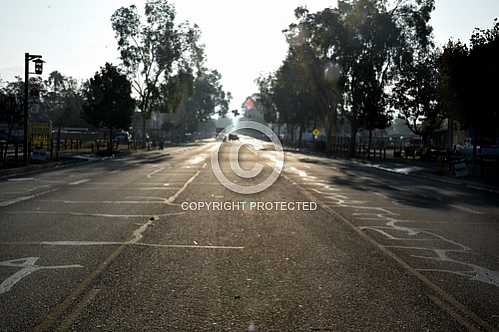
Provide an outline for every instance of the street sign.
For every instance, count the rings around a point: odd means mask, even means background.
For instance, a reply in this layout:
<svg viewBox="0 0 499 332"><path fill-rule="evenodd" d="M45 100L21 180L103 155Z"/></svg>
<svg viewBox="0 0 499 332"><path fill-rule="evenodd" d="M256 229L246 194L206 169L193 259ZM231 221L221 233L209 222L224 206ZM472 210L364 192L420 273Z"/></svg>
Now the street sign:
<svg viewBox="0 0 499 332"><path fill-rule="evenodd" d="M50 123L46 122L35 122L31 124L31 144L33 148L37 148L44 149L48 150L51 136L51 132Z"/></svg>
<svg viewBox="0 0 499 332"><path fill-rule="evenodd" d="M318 137L320 134L320 130L318 128L314 128L316 129L313 129L312 134L313 136Z"/></svg>

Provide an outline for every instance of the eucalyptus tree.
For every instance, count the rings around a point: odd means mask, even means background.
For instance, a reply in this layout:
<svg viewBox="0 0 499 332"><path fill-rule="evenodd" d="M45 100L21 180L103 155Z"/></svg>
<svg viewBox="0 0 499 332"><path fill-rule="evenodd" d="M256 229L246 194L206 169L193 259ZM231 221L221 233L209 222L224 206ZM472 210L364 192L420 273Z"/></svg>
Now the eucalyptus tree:
<svg viewBox="0 0 499 332"><path fill-rule="evenodd" d="M87 123L82 119L82 109L84 101L81 86L76 79L62 74L58 71L54 71L49 74L48 78L44 83L45 88L43 92L43 102L47 107L49 117L53 125L57 128L56 145L57 156L59 155L61 139L61 131L63 126L72 126L77 127L79 126L86 127Z"/></svg>
<svg viewBox="0 0 499 332"><path fill-rule="evenodd" d="M393 16L393 12L389 11L385 1L377 0L359 0L343 1L339 0L337 8L327 8L322 11L311 14L301 9L301 19L305 28L305 33L310 35L311 44L325 63L335 69L335 83L333 87L334 95L341 104L345 116L349 119L351 130L351 154L355 152L356 137L359 129L364 128L371 131L376 128L386 128L389 124L390 117L387 106L387 87L391 84L394 72L393 67L400 41L400 31Z"/></svg>
<svg viewBox="0 0 499 332"><path fill-rule="evenodd" d="M320 40L324 36L323 25L315 14L310 14L308 10L299 6L295 11L296 23L291 24L285 32L290 47L290 51L296 58L300 66L302 78L306 85L309 93L314 99L315 103L311 109L307 110L314 121L314 127L318 126L318 122L324 123L327 130L327 143L330 144L336 132L336 125L338 109L342 102L342 92L343 88L340 79L340 73L339 68L336 63L331 62L328 52L323 49Z"/></svg>
<svg viewBox="0 0 499 332"><path fill-rule="evenodd" d="M115 32L123 66L132 81L132 89L137 96L138 106L142 114L143 124L143 134L145 138L146 120L154 109L163 104L160 100L168 97L160 93L169 90L161 85L168 85L170 80L178 74L184 72L189 72L192 63L186 57L193 58L202 54L197 44L199 35L197 26L191 27L188 23L176 24L175 19L176 14L174 6L166 0L147 0L144 7L144 15L140 15L136 6L122 7L115 11L111 18L112 26Z"/></svg>
<svg viewBox="0 0 499 332"><path fill-rule="evenodd" d="M228 113L231 99L231 93L224 91L221 81L222 77L220 73L216 70L203 69L198 74L193 83L193 88L192 95L187 99L186 106L186 111L189 116L189 122L190 130L196 130L199 124L206 122L214 115L217 114L224 116Z"/></svg>
<svg viewBox="0 0 499 332"><path fill-rule="evenodd" d="M401 29L401 46L397 63L397 79L393 87L392 100L393 107L399 112L399 116L406 121L408 128L415 134L422 137L424 144L428 144L428 139L433 132L441 127L444 117L440 100L440 82L439 59L440 55L434 44L432 36L432 28L429 23L434 6L434 0L402 1L393 12Z"/></svg>

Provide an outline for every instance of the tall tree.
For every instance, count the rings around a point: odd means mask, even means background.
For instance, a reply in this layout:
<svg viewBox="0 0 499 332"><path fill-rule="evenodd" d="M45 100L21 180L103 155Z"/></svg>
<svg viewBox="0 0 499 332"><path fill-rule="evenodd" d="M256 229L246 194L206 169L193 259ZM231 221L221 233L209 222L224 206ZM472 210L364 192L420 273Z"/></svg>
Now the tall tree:
<svg viewBox="0 0 499 332"><path fill-rule="evenodd" d="M422 0L414 2L402 2L396 9L398 23L401 27L401 42L402 46L399 50L397 62L397 79L393 89L391 104L400 112L399 116L406 121L408 127L415 134L422 137L424 144L428 144L428 139L433 132L441 127L444 118L439 97L440 75L438 67L439 52L435 48L432 36L432 28L429 24L431 13L434 9L434 0Z"/></svg>
<svg viewBox="0 0 499 332"><path fill-rule="evenodd" d="M268 74L266 75L262 75L255 80L258 87L258 92L256 95L258 99L260 107L262 108L264 115L264 121L272 123L278 123L279 126L282 123L277 113L276 107L274 101L273 90L272 90L275 78L274 78L273 74Z"/></svg>
<svg viewBox="0 0 499 332"><path fill-rule="evenodd" d="M167 84L170 78L175 75L175 69L182 68L181 57L184 52L190 52L193 56L198 54L198 50L192 47L198 37L197 30L191 28L186 24L180 26L175 24L175 7L166 0L147 0L145 5L143 18L139 13L136 6L122 7L115 11L111 18L112 26L115 32L123 65L132 80L132 87L138 98L138 107L142 113L143 123L143 134L145 138L145 123L154 107L159 104L158 100L161 98L160 85L162 81Z"/></svg>
<svg viewBox="0 0 499 332"><path fill-rule="evenodd" d="M449 42L446 46L440 59L440 63L442 74L442 93L443 105L448 116L460 121L463 126L472 130L473 136L473 160L477 159L477 144L497 144L497 138L499 134L497 127L499 120L499 110L497 104L497 78L499 74L499 65L497 60L499 56L499 23L496 18L493 28L483 30L476 29L471 38L469 47L459 42Z"/></svg>
<svg viewBox="0 0 499 332"><path fill-rule="evenodd" d="M469 67L471 71L470 80L468 83L468 96L474 99L474 105L467 110L467 117L469 124L475 131L476 138L475 140L478 144L478 139L482 140L481 144L486 145L496 145L499 134L498 130L499 116L499 109L497 101L497 80L499 76L499 20L495 18L495 23L493 27L489 29L476 29L471 38L470 44Z"/></svg>
<svg viewBox="0 0 499 332"><path fill-rule="evenodd" d="M341 108L350 122L352 141L350 152L355 153L355 138L359 129L365 128L371 131L377 128L386 128L389 124L390 116L387 106L387 89L393 78L393 64L397 49L400 44L398 27L392 13L386 8L385 1L377 0L357 0L343 1L339 0L337 8L327 8L317 13L309 13L306 9L298 8L295 13L299 23L291 25L288 31L292 33L293 41L292 46L300 57L300 61L304 66L308 89L318 103L315 107L333 130L327 130L333 134L337 110Z"/></svg>
<svg viewBox="0 0 499 332"><path fill-rule="evenodd" d="M318 122L325 123L327 142L330 147L336 133L337 113L343 101L343 82L340 78L340 69L336 62L331 61L329 45L325 46L323 42L325 37L325 27L333 21L323 21L323 17L319 14L310 14L308 10L302 7L298 7L295 11L295 16L298 22L291 24L285 32L290 48L296 56L302 69L303 78L315 100L312 110L311 116L314 122L314 127L318 126Z"/></svg>
<svg viewBox="0 0 499 332"><path fill-rule="evenodd" d="M224 115L228 112L231 96L230 92L224 92L221 82L221 74L215 70L203 70L198 75L194 82L192 96L187 100L186 111L191 114L196 123L205 122L214 115L218 113Z"/></svg>
<svg viewBox="0 0 499 332"><path fill-rule="evenodd" d="M49 117L53 125L57 128L56 147L57 155L59 155L61 139L61 131L64 126L85 127L88 125L82 118L82 109L84 101L80 86L76 79L64 75L57 71L54 71L49 74L48 78L44 83L45 88L43 92L43 101L47 108Z"/></svg>
<svg viewBox="0 0 499 332"><path fill-rule="evenodd" d="M107 62L104 67L89 80L84 93L86 100L84 107L84 118L90 123L99 128L107 128L109 131L109 150L111 154L113 150L113 129L128 129L130 125L135 106L135 102L131 96L131 84L126 75L121 73L118 68Z"/></svg>
<svg viewBox="0 0 499 332"><path fill-rule="evenodd" d="M2 139L6 142L2 145L3 149L0 151L5 167L7 163L7 155L9 143L11 143L15 141L13 134L14 129L21 127L23 118L23 91L24 83L18 76L16 82L10 82L6 84L6 86L0 89L0 123L5 123L7 126L7 131Z"/></svg>

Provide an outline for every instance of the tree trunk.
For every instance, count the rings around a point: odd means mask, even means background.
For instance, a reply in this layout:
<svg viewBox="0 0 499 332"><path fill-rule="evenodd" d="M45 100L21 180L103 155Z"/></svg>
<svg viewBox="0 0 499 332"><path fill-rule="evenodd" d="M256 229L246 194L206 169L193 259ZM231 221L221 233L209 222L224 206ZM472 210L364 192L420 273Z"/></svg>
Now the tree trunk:
<svg viewBox="0 0 499 332"><path fill-rule="evenodd" d="M60 156L60 151L61 135L61 127L59 124L58 128L57 137L57 151L56 156L57 154L57 160L59 160Z"/></svg>
<svg viewBox="0 0 499 332"><path fill-rule="evenodd" d="M109 129L109 153L112 157L113 153L113 131L111 126Z"/></svg>
<svg viewBox="0 0 499 332"><path fill-rule="evenodd" d="M450 118L448 118L448 152L451 153L453 152L453 146L454 128L454 121Z"/></svg>
<svg viewBox="0 0 499 332"><path fill-rule="evenodd" d="M9 140L6 140L4 145L2 145L2 146L4 150L1 151L3 158L3 167L6 168L7 166L8 147L9 146L8 141Z"/></svg>
<svg viewBox="0 0 499 332"><path fill-rule="evenodd" d="M472 166L472 175L475 176L477 172L476 173L477 159L477 154L478 136L478 132L476 128L472 128L474 129L473 140L473 147Z"/></svg>
<svg viewBox="0 0 499 332"><path fill-rule="evenodd" d="M298 148L302 148L303 130L304 130L303 126L304 128L303 124L300 124L299 129L299 133Z"/></svg>
<svg viewBox="0 0 499 332"><path fill-rule="evenodd" d="M143 110L142 112L142 138L143 142L142 147L144 148L146 145L146 114Z"/></svg>
<svg viewBox="0 0 499 332"><path fill-rule="evenodd" d="M294 124L289 124L289 126L287 126L288 133L289 139L289 143L288 141L289 146L294 146L295 142L295 128Z"/></svg>
<svg viewBox="0 0 499 332"><path fill-rule="evenodd" d="M330 112L329 113L326 120L327 122L327 129L326 148L328 153L332 151L333 140L335 139L336 133L336 123L337 119L336 114L336 109L334 106L334 109Z"/></svg>
<svg viewBox="0 0 499 332"><path fill-rule="evenodd" d="M351 158L355 157L356 153L356 136L358 129L356 126L352 126L351 130L350 147L349 155Z"/></svg>
<svg viewBox="0 0 499 332"><path fill-rule="evenodd" d="M3 156L4 158L4 167L7 167L8 148L9 147L8 140L8 138L5 142L4 151L1 152L5 154ZM10 126L9 125L8 132L8 136L6 137L10 138L12 134L12 129L14 129Z"/></svg>
<svg viewBox="0 0 499 332"><path fill-rule="evenodd" d="M372 129L369 129L368 147L367 156L369 160L371 158L371 154L372 138Z"/></svg>

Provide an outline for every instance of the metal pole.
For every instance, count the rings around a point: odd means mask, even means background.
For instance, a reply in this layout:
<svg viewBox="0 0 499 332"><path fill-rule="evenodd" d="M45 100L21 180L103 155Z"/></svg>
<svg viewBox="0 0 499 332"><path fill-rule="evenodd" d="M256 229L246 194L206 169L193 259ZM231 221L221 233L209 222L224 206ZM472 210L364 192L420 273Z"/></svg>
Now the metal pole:
<svg viewBox="0 0 499 332"><path fill-rule="evenodd" d="M24 129L23 152L23 160L25 165L27 165L29 161L28 158L28 94L29 88L28 90L29 78L29 53L25 53L25 73L24 96L24 101L23 105L24 113Z"/></svg>

